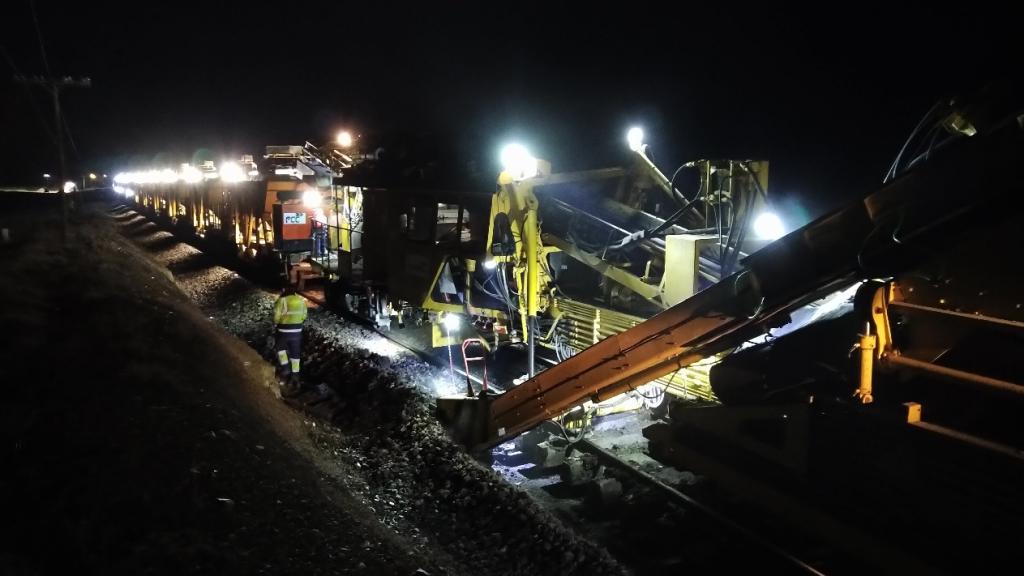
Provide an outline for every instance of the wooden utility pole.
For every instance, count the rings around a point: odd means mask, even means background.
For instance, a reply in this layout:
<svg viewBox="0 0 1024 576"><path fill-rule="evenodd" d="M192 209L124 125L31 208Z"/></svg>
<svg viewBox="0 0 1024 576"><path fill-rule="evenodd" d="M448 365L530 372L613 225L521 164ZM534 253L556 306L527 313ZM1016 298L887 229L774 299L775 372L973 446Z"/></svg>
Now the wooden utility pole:
<svg viewBox="0 0 1024 576"><path fill-rule="evenodd" d="M66 240L68 225L68 203L67 194L64 188L64 184L67 180L64 150L64 124L61 112L60 101L60 90L67 88L87 88L91 86L91 78L76 79L68 76L59 78L36 76L31 77L14 76L15 82L27 85L41 86L51 93L52 98L56 131L55 134L59 164L58 190L60 197L62 225L62 240Z"/></svg>
<svg viewBox="0 0 1024 576"><path fill-rule="evenodd" d="M65 88L82 87L91 87L91 79L87 77L78 79L68 76L57 78L51 72L45 48L44 40L35 7L34 0L30 0L29 4L40 50L40 54L46 75L29 77L15 75L14 82L26 85L36 85L44 87L51 93L54 109L56 143L58 151L59 165L58 194L60 194L61 212L61 225L62 243L66 242L68 235L68 201L67 194L64 189L64 184L67 180L64 152L64 124L60 106L60 91Z"/></svg>

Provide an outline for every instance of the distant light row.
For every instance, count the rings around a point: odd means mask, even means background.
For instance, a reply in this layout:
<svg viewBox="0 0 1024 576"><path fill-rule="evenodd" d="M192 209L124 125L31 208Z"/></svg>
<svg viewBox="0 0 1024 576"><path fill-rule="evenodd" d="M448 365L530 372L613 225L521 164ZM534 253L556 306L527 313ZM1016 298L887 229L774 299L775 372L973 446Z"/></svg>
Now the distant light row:
<svg viewBox="0 0 1024 576"><path fill-rule="evenodd" d="M240 164L233 162L224 162L220 167L210 171L204 171L188 164L183 164L179 170L167 169L156 169L141 171L122 172L115 175L114 182L120 185L133 184L176 183L176 182L197 183L204 180L219 179L224 182L231 183L246 181L258 175L258 171L254 170L246 171Z"/></svg>

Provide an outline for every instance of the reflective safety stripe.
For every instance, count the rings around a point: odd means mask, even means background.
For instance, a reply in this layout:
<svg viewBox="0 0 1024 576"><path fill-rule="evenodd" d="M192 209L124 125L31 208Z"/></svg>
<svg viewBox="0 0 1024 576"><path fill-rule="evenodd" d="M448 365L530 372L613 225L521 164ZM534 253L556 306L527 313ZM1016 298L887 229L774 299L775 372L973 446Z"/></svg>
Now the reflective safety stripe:
<svg viewBox="0 0 1024 576"><path fill-rule="evenodd" d="M286 329L278 328L278 332L285 333L297 333L302 332L302 329L300 328Z"/></svg>
<svg viewBox="0 0 1024 576"><path fill-rule="evenodd" d="M278 359L281 366L288 364L288 360L287 351L281 350L277 352Z"/></svg>
<svg viewBox="0 0 1024 576"><path fill-rule="evenodd" d="M292 373L300 373L300 359L291 358L290 361L291 365L290 366Z"/></svg>

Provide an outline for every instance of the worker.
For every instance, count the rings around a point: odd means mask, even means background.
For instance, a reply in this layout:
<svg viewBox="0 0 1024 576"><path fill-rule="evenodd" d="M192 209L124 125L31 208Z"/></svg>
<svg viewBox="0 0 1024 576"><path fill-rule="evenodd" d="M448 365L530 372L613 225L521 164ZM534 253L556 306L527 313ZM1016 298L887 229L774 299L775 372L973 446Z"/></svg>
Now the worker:
<svg viewBox="0 0 1024 576"><path fill-rule="evenodd" d="M327 255L327 228L325 223L319 220L313 220L312 232L314 248L314 257L321 258Z"/></svg>
<svg viewBox="0 0 1024 576"><path fill-rule="evenodd" d="M301 391L302 385L300 378L302 337L303 324L307 317L307 309L304 299L296 293L294 286L289 284L282 291L274 306L273 318L276 328L276 349L278 364L278 376L282 381L287 376L283 392L290 394L296 394Z"/></svg>
<svg viewBox="0 0 1024 576"><path fill-rule="evenodd" d="M318 258L322 256L321 239L320 231L322 224L318 221L314 219L312 222L312 237L313 249L312 254L314 258Z"/></svg>

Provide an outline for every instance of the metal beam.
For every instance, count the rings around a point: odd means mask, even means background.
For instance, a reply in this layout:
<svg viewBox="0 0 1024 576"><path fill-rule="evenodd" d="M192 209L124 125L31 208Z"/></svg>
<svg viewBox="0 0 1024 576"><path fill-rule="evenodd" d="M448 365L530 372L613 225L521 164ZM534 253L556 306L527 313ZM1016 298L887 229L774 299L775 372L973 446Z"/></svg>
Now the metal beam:
<svg viewBox="0 0 1024 576"><path fill-rule="evenodd" d="M1024 396L1024 385L989 377L907 357L897 354L887 354L882 357L884 362L891 365L915 370L942 377L951 380L981 386L996 391L1008 393L1019 396Z"/></svg>

